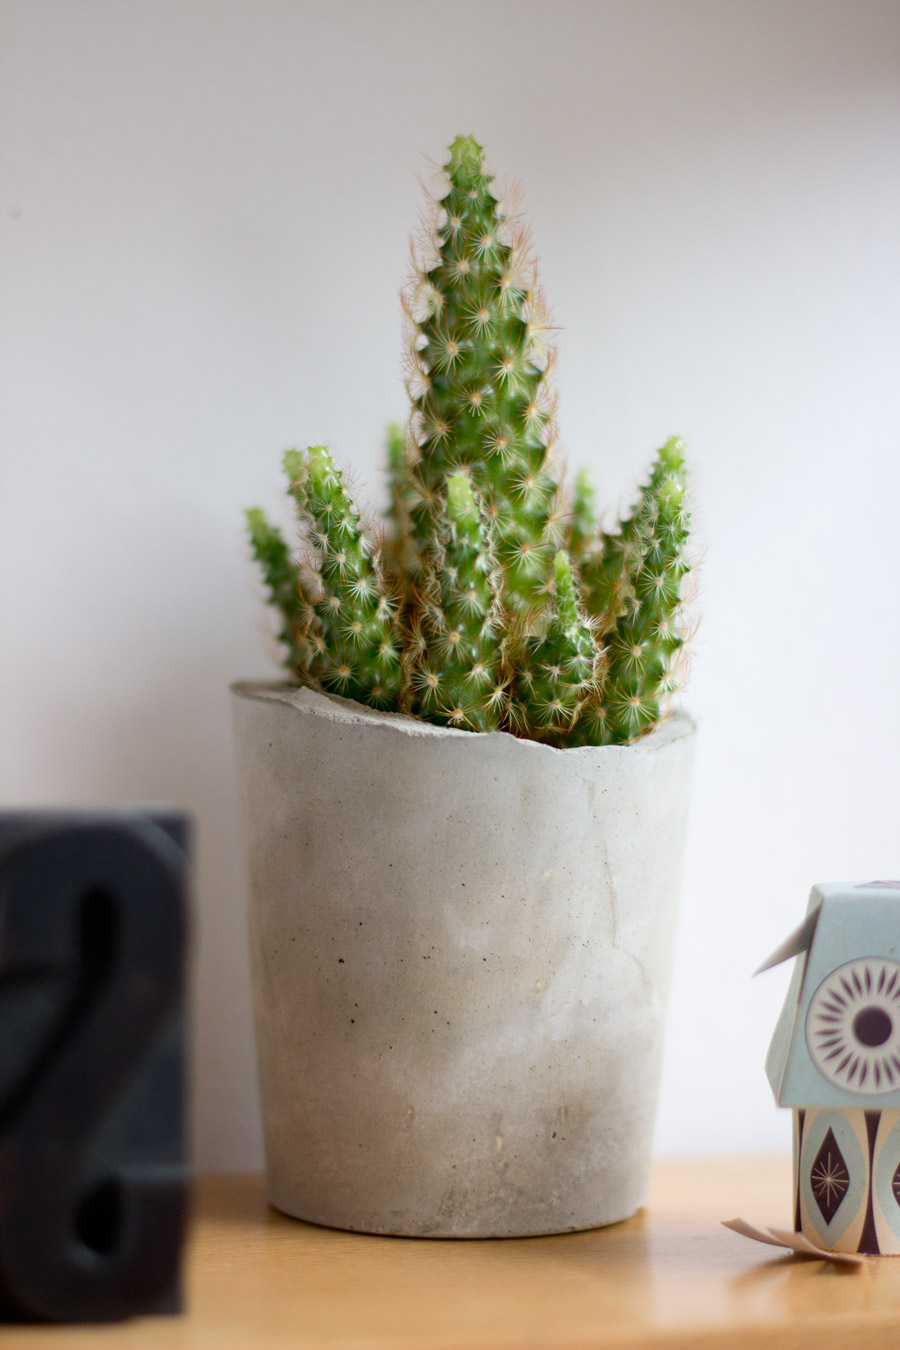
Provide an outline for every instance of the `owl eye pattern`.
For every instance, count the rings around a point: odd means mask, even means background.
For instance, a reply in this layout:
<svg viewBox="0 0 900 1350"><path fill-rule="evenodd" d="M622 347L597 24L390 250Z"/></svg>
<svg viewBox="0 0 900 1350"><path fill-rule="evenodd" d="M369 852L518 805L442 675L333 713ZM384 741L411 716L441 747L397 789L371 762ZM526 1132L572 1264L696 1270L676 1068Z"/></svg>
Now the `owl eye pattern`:
<svg viewBox="0 0 900 1350"><path fill-rule="evenodd" d="M806 1040L814 1065L829 1082L840 1088L867 1096L886 1094L900 1089L900 962L878 958L860 958L839 967L823 980L811 999L806 1022Z"/></svg>

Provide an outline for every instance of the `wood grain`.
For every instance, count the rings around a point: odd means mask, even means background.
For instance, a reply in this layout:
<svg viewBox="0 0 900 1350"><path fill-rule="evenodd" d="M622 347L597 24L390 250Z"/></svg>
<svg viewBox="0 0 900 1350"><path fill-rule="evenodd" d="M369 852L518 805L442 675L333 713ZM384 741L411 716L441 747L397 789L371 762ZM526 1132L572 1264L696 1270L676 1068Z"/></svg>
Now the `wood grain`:
<svg viewBox="0 0 900 1350"><path fill-rule="evenodd" d="M900 1258L885 1258L845 1270L776 1252L724 1229L719 1220L738 1214L756 1224L786 1224L790 1217L790 1160L786 1157L672 1159L657 1163L648 1211L612 1228L565 1236L495 1241L450 1241L373 1237L320 1229L284 1217L266 1207L261 1177L243 1175L205 1178L197 1185L196 1214L188 1252L188 1312L179 1318L141 1319L112 1327L6 1328L0 1331L2 1350L277 1350L588 1350L665 1346L674 1350L759 1347L775 1350L879 1350L900 1345Z"/></svg>

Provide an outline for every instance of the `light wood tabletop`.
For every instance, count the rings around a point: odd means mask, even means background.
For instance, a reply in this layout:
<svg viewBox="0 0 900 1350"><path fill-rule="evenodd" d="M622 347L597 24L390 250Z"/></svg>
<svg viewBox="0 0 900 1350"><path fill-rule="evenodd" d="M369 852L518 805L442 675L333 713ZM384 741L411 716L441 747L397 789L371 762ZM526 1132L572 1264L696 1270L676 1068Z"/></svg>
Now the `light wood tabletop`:
<svg viewBox="0 0 900 1350"><path fill-rule="evenodd" d="M853 1270L784 1254L723 1229L719 1220L739 1215L755 1223L790 1227L790 1159L782 1157L671 1159L656 1164L650 1204L644 1213L611 1228L547 1238L465 1241L373 1237L318 1228L283 1217L266 1206L261 1177L238 1175L203 1178L197 1186L196 1215L187 1251L187 1311L180 1317L146 1318L104 1327L0 1329L2 1350L289 1350L569 1350L651 1347L798 1350L876 1350L900 1347L900 1258L880 1258Z"/></svg>

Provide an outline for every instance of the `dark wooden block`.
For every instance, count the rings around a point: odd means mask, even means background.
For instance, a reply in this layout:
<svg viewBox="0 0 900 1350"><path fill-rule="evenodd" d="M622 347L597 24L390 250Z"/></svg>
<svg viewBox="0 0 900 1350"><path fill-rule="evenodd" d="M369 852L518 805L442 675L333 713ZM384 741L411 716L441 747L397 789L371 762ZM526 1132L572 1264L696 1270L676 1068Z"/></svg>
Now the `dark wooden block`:
<svg viewBox="0 0 900 1350"><path fill-rule="evenodd" d="M176 811L0 812L0 1320L107 1321L137 1314L180 1311L180 1254L186 1217L184 988L187 927L187 819Z"/></svg>

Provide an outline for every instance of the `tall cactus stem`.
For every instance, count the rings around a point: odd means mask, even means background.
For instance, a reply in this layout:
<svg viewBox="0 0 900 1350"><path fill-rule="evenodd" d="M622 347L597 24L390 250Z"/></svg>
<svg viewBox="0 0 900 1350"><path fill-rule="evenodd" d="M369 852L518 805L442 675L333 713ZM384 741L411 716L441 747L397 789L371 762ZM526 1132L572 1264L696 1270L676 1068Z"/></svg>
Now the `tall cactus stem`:
<svg viewBox="0 0 900 1350"><path fill-rule="evenodd" d="M437 261L418 272L406 302L412 329L410 344L412 421L420 459L411 472L417 503L412 515L421 555L438 523L443 486L448 476L465 466L493 524L498 560L505 573L505 607L521 617L545 601L557 519L557 485L551 474L551 450L555 435L547 376L549 362L543 306L522 236L515 234L501 202L493 194L480 145L471 137L460 136L452 143L445 169L448 182L435 235Z"/></svg>

